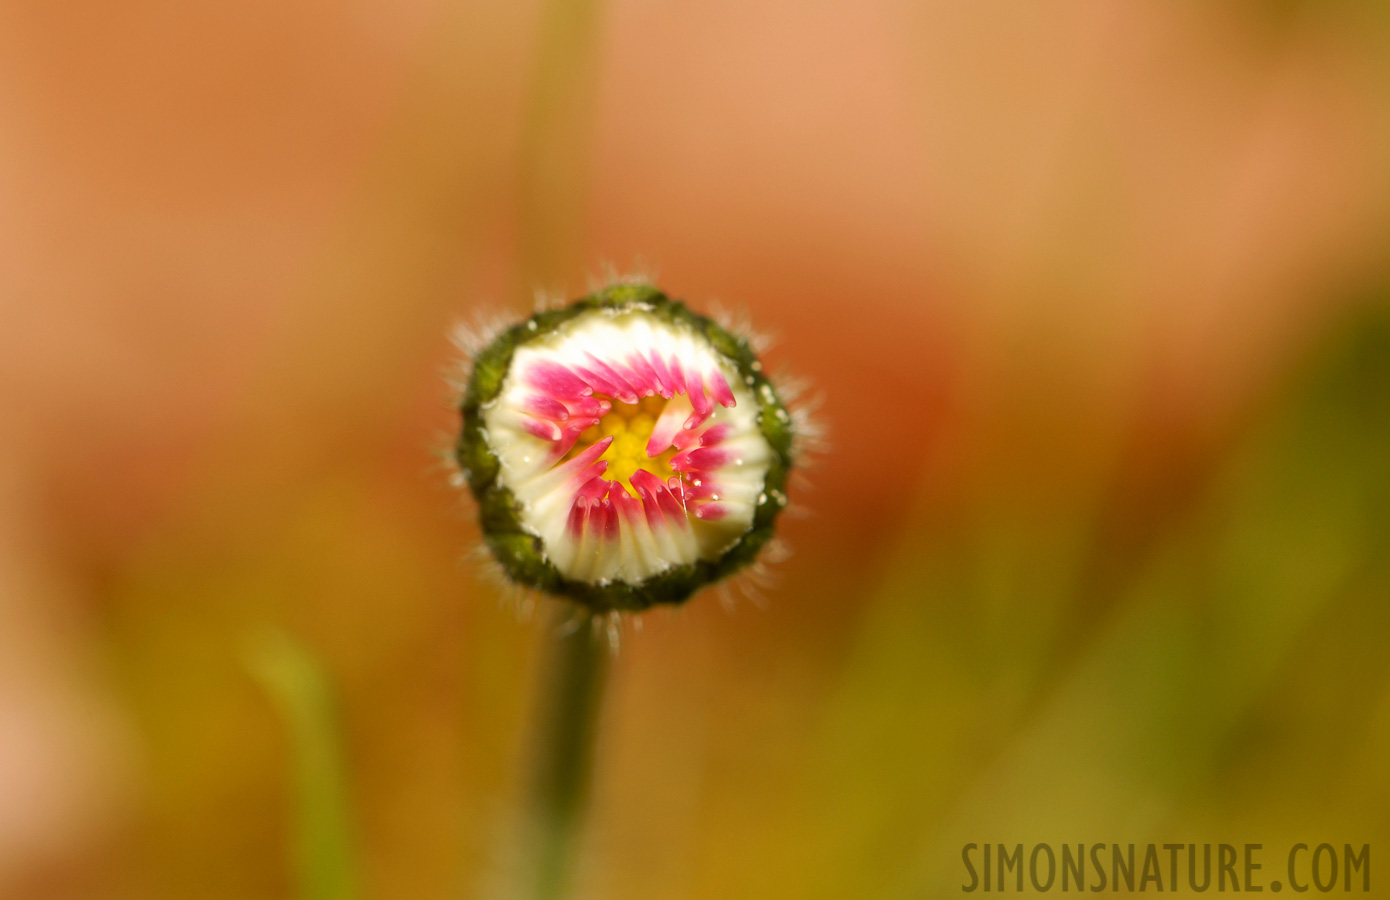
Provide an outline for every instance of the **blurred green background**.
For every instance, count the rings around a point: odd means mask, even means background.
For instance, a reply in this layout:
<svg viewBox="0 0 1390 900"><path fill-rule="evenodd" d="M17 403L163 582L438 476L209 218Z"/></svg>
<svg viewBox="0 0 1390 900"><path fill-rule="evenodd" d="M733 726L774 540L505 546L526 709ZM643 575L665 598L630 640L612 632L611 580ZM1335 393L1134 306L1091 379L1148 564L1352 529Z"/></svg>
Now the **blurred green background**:
<svg viewBox="0 0 1390 900"><path fill-rule="evenodd" d="M810 379L833 440L794 496L809 514L784 523L794 553L755 600L706 595L626 624L605 710L580 894L608 898L917 898L959 893L963 843L1263 842L1269 879L1296 842L1386 846L1390 814L1390 17L1378 3L1127 3L457 2L442 0L196 4L137 0L118 4L0 5L0 792L0 895L9 898L296 898L296 798L343 811L362 898L487 896L510 866L540 632L474 562L472 511L448 482L454 322L529 310L534 287L574 297L609 265L644 272L697 308L738 308L779 340L768 361Z"/></svg>

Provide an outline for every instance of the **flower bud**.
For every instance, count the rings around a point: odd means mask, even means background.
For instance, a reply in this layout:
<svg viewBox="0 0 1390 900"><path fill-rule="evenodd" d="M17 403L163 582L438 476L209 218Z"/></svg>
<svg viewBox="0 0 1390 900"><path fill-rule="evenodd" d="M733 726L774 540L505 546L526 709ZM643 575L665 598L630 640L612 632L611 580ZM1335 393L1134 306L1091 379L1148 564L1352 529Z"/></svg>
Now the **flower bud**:
<svg viewBox="0 0 1390 900"><path fill-rule="evenodd" d="M478 505L483 537L507 576L518 584L570 598L596 611L639 610L660 603L675 603L752 562L773 534L776 517L786 504L786 481L792 465L793 421L747 341L647 285L617 284L558 309L542 311L501 333L476 354L464 397L457 458Z"/></svg>

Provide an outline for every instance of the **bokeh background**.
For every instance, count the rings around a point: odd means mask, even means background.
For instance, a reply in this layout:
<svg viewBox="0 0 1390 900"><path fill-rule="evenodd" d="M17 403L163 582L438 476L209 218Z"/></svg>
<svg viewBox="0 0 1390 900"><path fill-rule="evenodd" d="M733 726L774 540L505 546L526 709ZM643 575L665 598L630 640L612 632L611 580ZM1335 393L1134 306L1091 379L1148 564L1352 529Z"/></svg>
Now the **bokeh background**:
<svg viewBox="0 0 1390 900"><path fill-rule="evenodd" d="M612 898L932 897L960 891L964 842L1262 842L1272 868L1299 841L1387 845L1390 807L1390 18L1379 4L1320 2L849 3L646 0L20 3L0 5L0 800L0 895L9 898L295 898L296 741L255 649L289 639L320 667L340 718L346 801L363 898L481 896L498 876L519 799L541 624L524 618L469 557L479 536L439 457L451 438L452 325L486 312L525 313L536 287L572 297L607 270L644 271L698 308L737 308L779 339L769 361L810 379L833 440L794 497L810 514L784 523L794 554L755 601L706 595L625 628L605 713L580 883L585 896Z"/></svg>

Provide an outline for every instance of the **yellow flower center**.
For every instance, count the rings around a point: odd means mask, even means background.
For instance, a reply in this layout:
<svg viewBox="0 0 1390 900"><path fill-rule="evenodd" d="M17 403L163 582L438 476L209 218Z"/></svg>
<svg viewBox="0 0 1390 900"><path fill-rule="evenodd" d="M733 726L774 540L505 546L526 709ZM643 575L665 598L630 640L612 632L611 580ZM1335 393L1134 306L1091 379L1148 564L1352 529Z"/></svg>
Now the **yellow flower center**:
<svg viewBox="0 0 1390 900"><path fill-rule="evenodd" d="M613 442L599 459L608 462L603 479L620 484L633 498L639 495L629 480L639 470L645 470L665 482L675 474L669 463L677 451L672 447L655 457L647 457L646 448L657 421L667 401L658 395L641 399L637 404L628 404L607 397L613 408L601 418L599 423L583 432L574 446L566 455L567 460L601 439L612 436Z"/></svg>

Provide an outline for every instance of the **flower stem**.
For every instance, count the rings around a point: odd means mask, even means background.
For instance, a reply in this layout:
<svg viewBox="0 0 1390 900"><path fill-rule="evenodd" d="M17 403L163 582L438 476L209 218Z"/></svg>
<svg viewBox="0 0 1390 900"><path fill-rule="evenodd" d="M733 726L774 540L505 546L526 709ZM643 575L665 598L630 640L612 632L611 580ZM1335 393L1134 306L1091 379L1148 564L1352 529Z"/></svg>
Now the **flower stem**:
<svg viewBox="0 0 1390 900"><path fill-rule="evenodd" d="M542 695L533 761L530 826L531 852L527 861L536 900L553 900L564 896L573 864L588 793L598 719L608 662L608 648L602 637L594 632L592 615L583 613L576 629L556 636L551 644Z"/></svg>

